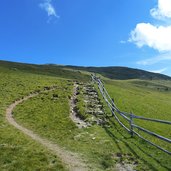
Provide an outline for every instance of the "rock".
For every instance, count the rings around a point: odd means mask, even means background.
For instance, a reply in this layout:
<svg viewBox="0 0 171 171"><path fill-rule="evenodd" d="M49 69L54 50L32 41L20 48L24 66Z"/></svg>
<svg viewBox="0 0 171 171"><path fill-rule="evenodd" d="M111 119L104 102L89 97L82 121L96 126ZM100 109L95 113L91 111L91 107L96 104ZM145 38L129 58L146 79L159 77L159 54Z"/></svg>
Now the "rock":
<svg viewBox="0 0 171 171"><path fill-rule="evenodd" d="M59 97L58 94L53 94L53 98L58 98Z"/></svg>
<svg viewBox="0 0 171 171"><path fill-rule="evenodd" d="M45 85L44 90L50 90L50 87L46 86Z"/></svg>
<svg viewBox="0 0 171 171"><path fill-rule="evenodd" d="M95 111L95 114L98 115L103 115L105 113L103 111L99 110L100 111Z"/></svg>
<svg viewBox="0 0 171 171"><path fill-rule="evenodd" d="M91 114L95 113L93 112L95 111L86 111L86 113Z"/></svg>
<svg viewBox="0 0 171 171"><path fill-rule="evenodd" d="M121 158L122 157L122 153L116 153L116 156Z"/></svg>
<svg viewBox="0 0 171 171"><path fill-rule="evenodd" d="M106 123L105 122L103 119L98 119L97 122L98 125L102 125Z"/></svg>

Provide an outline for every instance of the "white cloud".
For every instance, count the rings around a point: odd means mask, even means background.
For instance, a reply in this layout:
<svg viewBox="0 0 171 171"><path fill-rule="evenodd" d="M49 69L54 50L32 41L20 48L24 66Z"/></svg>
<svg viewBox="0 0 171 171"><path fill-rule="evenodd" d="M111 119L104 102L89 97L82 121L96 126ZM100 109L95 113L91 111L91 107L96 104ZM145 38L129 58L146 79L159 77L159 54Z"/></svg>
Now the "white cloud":
<svg viewBox="0 0 171 171"><path fill-rule="evenodd" d="M171 51L171 26L155 26L149 23L138 23L136 27L131 33L131 37L129 40L130 42L134 42L138 47L146 46L145 45L150 47L151 48L155 49L161 52L164 51Z"/></svg>
<svg viewBox="0 0 171 171"><path fill-rule="evenodd" d="M158 73L162 73L168 69L169 68L162 68L162 69L150 71L151 72Z"/></svg>
<svg viewBox="0 0 171 171"><path fill-rule="evenodd" d="M151 9L150 12L151 14L154 18L162 20L167 18L171 18L171 0L158 0L158 7L156 8Z"/></svg>
<svg viewBox="0 0 171 171"><path fill-rule="evenodd" d="M121 40L120 43L123 44L127 43L127 41Z"/></svg>
<svg viewBox="0 0 171 171"><path fill-rule="evenodd" d="M137 64L142 65L148 66L146 65L152 65L158 63L162 61L168 61L166 60L170 61L169 60L171 61L171 53L165 53L167 54L162 54L156 57L151 58L139 61L137 61Z"/></svg>
<svg viewBox="0 0 171 171"><path fill-rule="evenodd" d="M59 18L59 16L58 16L54 7L51 2L51 0L43 0L43 2L39 4L39 7L47 12L47 15L50 17L54 17Z"/></svg>
<svg viewBox="0 0 171 171"><path fill-rule="evenodd" d="M153 25L149 23L140 23L136 25L136 28L132 31L131 32L129 40L129 42L133 42L134 43L139 47L147 46L154 49L159 51L160 52L171 52L171 25L158 25L160 26ZM171 0L158 0L158 6L150 10L152 17L159 19L164 19L170 21L171 19Z"/></svg>

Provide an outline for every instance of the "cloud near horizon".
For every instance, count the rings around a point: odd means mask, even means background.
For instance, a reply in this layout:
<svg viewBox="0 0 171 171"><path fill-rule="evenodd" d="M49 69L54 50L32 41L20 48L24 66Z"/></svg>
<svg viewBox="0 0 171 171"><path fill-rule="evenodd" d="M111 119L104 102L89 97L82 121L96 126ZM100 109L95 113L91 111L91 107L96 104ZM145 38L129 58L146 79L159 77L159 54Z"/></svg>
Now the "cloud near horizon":
<svg viewBox="0 0 171 171"><path fill-rule="evenodd" d="M48 16L48 17L52 17L59 18L59 16L58 16L54 7L52 4L52 0L43 0L42 3L39 4L39 6L41 9L46 11Z"/></svg>
<svg viewBox="0 0 171 171"><path fill-rule="evenodd" d="M138 23L133 31L131 31L130 37L128 41L134 43L140 48L144 46L147 46L156 50L160 52L171 52L171 25L161 25L157 26L149 23ZM171 0L158 0L158 5L157 7L150 10L151 16L156 19L163 20L171 20Z"/></svg>
<svg viewBox="0 0 171 171"><path fill-rule="evenodd" d="M150 71L151 72L156 73L160 73L160 74L167 70L169 68L162 68L162 69Z"/></svg>
<svg viewBox="0 0 171 171"><path fill-rule="evenodd" d="M158 56L151 58L150 58L143 60L137 61L137 64L146 66L151 65L164 61L171 61L171 53L165 53L167 54L162 54Z"/></svg>

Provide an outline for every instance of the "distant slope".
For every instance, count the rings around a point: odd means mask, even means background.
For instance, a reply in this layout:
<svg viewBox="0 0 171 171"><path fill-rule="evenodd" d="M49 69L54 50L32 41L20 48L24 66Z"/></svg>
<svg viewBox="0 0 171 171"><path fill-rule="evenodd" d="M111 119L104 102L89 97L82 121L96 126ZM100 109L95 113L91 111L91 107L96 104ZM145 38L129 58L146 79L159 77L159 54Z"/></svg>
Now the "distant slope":
<svg viewBox="0 0 171 171"><path fill-rule="evenodd" d="M79 72L82 71L91 72L100 74L105 77L112 79L125 80L130 79L134 79L153 80L171 80L171 77L162 74L154 73L138 69L136 69L125 67L91 67L71 66L64 66L52 64L41 65L29 64L19 63L15 62L3 61L0 60L0 67L8 69L12 71L19 71L31 73L60 77L65 78L78 79L85 80L89 80L90 78L88 75L83 72Z"/></svg>
<svg viewBox="0 0 171 171"><path fill-rule="evenodd" d="M125 67L81 67L71 66L67 66L65 67L70 68L78 70L82 70L91 72L98 73L106 77L113 79L125 80L128 79L137 79L154 80L171 80L171 77L162 74L154 73L138 69L136 69Z"/></svg>
<svg viewBox="0 0 171 171"><path fill-rule="evenodd" d="M4 71L4 69L7 69L9 71L15 72L19 71L24 72L35 74L45 75L49 76L53 76L70 79L78 79L84 81L86 81L90 79L90 76L87 75L77 70L67 70L56 65L41 65L29 64L13 62L5 61L0 60L0 72Z"/></svg>

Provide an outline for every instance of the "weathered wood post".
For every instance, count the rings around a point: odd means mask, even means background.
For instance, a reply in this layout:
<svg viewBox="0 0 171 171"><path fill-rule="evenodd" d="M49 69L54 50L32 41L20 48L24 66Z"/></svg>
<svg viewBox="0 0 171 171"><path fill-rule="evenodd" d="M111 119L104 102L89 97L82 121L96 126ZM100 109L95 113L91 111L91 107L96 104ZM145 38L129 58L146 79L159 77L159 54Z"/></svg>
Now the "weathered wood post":
<svg viewBox="0 0 171 171"><path fill-rule="evenodd" d="M98 78L96 76L96 82L98 86L98 89L100 89L99 84L100 86Z"/></svg>
<svg viewBox="0 0 171 171"><path fill-rule="evenodd" d="M112 115L114 112L114 98L112 98Z"/></svg>
<svg viewBox="0 0 171 171"><path fill-rule="evenodd" d="M99 77L98 81L99 85L102 95L102 96L104 100L104 86Z"/></svg>
<svg viewBox="0 0 171 171"><path fill-rule="evenodd" d="M103 91L104 93L104 85L101 81Z"/></svg>
<svg viewBox="0 0 171 171"><path fill-rule="evenodd" d="M94 81L94 76L95 75L91 74L91 80L94 84L95 79Z"/></svg>
<svg viewBox="0 0 171 171"><path fill-rule="evenodd" d="M133 127L133 120L134 116L131 112L130 117L130 132L132 138L134 136Z"/></svg>
<svg viewBox="0 0 171 171"><path fill-rule="evenodd" d="M104 86L102 82L101 81L102 89L103 97L105 100L104 95Z"/></svg>

